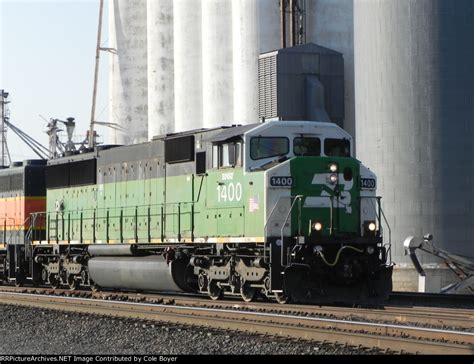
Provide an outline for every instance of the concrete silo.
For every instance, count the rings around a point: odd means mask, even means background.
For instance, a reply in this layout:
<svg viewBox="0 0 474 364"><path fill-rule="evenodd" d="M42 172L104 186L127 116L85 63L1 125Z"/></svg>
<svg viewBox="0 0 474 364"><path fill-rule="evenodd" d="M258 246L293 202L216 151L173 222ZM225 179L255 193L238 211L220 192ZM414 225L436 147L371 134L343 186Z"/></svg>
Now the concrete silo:
<svg viewBox="0 0 474 364"><path fill-rule="evenodd" d="M280 12L280 0L256 0L258 4L258 33L260 49L259 52L264 53L281 48L281 42L280 35L281 31Z"/></svg>
<svg viewBox="0 0 474 364"><path fill-rule="evenodd" d="M429 232L433 234L435 244L445 250L474 259L474 182L474 73L471 68L474 63L474 3L470 0L402 0L392 1L356 0L354 10L355 48L355 83L357 131L357 156L378 175L379 194L383 197L384 210L391 224L393 258L397 264L394 279L395 289L416 289L417 278L410 262L403 254L403 239L409 235L419 236ZM422 256L422 262L427 268L426 289L435 291L453 280L453 276L433 256Z"/></svg>
<svg viewBox="0 0 474 364"><path fill-rule="evenodd" d="M258 23L258 4L257 0L232 0L233 54L233 90L234 114L233 119L236 123L243 124L254 123L258 121L258 58L260 49L259 40Z"/></svg>
<svg viewBox="0 0 474 364"><path fill-rule="evenodd" d="M193 129L201 128L203 124L202 71L202 53L201 32L202 34L201 0L174 0L174 73L175 113L175 131L178 132Z"/></svg>
<svg viewBox="0 0 474 364"><path fill-rule="evenodd" d="M232 0L202 0L202 49L203 79L203 126L207 128L217 127L228 124L232 124L234 115L233 100L233 57L232 50L233 46L232 37Z"/></svg>
<svg viewBox="0 0 474 364"><path fill-rule="evenodd" d="M306 0L306 40L342 53L344 58L344 81L345 103L345 112L344 129L355 137L355 111L354 80L354 21L353 16L354 4L354 0Z"/></svg>
<svg viewBox="0 0 474 364"><path fill-rule="evenodd" d="M152 140L153 136L166 134L174 131L174 80L173 39L173 0L147 0L147 37L148 51L147 49L148 63L148 138Z"/></svg>
<svg viewBox="0 0 474 364"><path fill-rule="evenodd" d="M147 81L147 31L146 0L112 0L109 4L109 46L117 51L109 56L109 96L110 100L109 113L109 122L116 123L121 130L112 130L110 143L127 144L137 143L148 140Z"/></svg>

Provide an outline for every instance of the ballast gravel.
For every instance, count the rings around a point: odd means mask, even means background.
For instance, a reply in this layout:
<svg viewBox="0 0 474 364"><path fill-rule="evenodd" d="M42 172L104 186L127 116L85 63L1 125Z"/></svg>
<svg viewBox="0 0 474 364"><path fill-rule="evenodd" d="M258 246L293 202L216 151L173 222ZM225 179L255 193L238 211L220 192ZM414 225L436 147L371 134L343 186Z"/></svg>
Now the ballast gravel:
<svg viewBox="0 0 474 364"><path fill-rule="evenodd" d="M109 317L0 304L1 319L0 324L0 354L73 354L77 355L124 354L155 354L168 355L191 354L338 354L379 354L384 352L377 349L350 347L312 341L296 340L205 328L179 325L171 325L160 322L113 318Z"/></svg>

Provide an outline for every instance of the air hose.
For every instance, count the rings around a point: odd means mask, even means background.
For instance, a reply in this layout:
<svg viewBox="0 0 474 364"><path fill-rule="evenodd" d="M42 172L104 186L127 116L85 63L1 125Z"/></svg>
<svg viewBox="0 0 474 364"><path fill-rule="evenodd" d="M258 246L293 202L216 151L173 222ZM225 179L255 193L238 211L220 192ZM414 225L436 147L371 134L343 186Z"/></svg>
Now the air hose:
<svg viewBox="0 0 474 364"><path fill-rule="evenodd" d="M331 267L335 266L338 262L341 253L344 249L348 248L360 253L364 252L363 251L363 249L356 248L352 246L347 246L349 245L345 246L344 246L339 249L336 255L334 262L330 263L327 261L324 255L321 250L318 252L322 259L325 264Z"/></svg>

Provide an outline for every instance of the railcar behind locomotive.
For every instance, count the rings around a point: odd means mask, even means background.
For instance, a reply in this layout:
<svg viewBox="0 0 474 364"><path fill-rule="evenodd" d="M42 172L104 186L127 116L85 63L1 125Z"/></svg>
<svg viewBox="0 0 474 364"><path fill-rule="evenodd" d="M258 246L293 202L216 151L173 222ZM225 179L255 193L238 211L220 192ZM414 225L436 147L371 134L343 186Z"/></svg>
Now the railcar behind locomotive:
<svg viewBox="0 0 474 364"><path fill-rule="evenodd" d="M384 300L391 290L392 265L388 256L389 246L383 241L380 199L376 194L376 175L353 156L352 137L335 124L303 121L273 121L258 124L198 130L159 137L150 142L136 145L98 148L93 152L50 160L46 168L47 212L31 214L29 229L37 232L40 225L46 230L44 235L29 234L25 240L22 261L30 266L28 277L4 274L4 279L21 283L31 281L58 287L64 285L74 288L81 286L108 289L202 292L214 299L227 295L241 295L246 302L260 296L276 298L281 303L289 299L302 302L363 302ZM4 255L4 272L11 270L13 257Z"/></svg>
<svg viewBox="0 0 474 364"><path fill-rule="evenodd" d="M31 214L46 211L46 197L45 178L46 162L41 160L26 160L28 161L14 163L10 169L0 169L0 227L1 231L0 242L0 279L21 282L32 276L32 268L31 259L25 258L32 255L30 240L32 232L39 239L45 239L45 226L37 222L33 229L30 223Z"/></svg>

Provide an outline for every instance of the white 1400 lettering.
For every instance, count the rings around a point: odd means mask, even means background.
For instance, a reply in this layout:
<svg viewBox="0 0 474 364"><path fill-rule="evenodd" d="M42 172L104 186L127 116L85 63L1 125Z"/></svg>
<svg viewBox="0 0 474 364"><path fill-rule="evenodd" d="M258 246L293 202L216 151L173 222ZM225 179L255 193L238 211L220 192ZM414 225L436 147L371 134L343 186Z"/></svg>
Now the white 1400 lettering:
<svg viewBox="0 0 474 364"><path fill-rule="evenodd" d="M217 186L217 190L218 202L227 202L240 201L242 197L242 188L241 183L236 183L234 186L234 183L230 183L227 185L219 185Z"/></svg>

